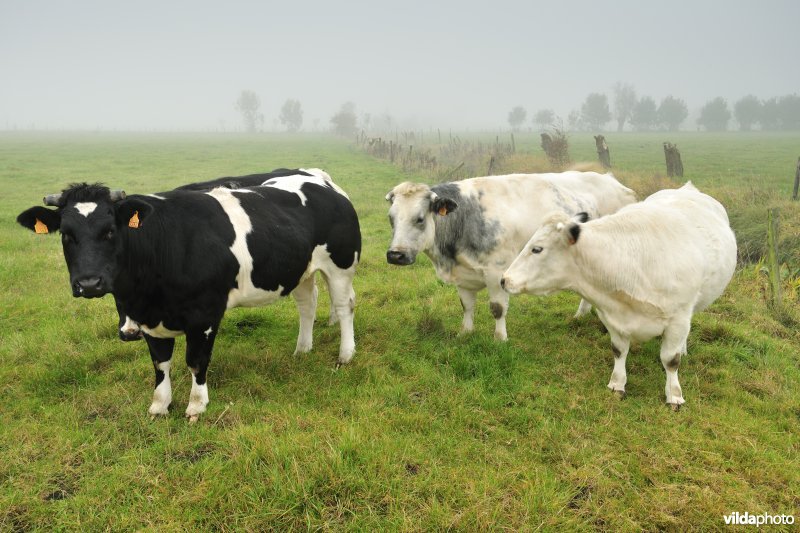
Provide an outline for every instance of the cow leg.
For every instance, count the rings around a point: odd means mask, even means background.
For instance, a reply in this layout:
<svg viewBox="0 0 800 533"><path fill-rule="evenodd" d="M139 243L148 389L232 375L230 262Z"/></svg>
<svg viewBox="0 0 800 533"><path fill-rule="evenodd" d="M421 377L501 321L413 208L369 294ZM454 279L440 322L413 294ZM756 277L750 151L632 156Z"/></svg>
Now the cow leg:
<svg viewBox="0 0 800 533"><path fill-rule="evenodd" d="M351 268L346 270L336 269L328 274L329 287L332 304L339 321L341 338L338 365L349 363L355 352L354 329L353 325L355 302L355 293L352 285L355 269Z"/></svg>
<svg viewBox="0 0 800 533"><path fill-rule="evenodd" d="M172 396L170 376L170 369L171 361L174 345L174 339L170 338L166 339L155 338L148 335L145 335L155 372L155 388L151 405L147 412L154 418L158 415L167 415L169 405L171 404Z"/></svg>
<svg viewBox="0 0 800 533"><path fill-rule="evenodd" d="M578 310L573 317L577 319L582 317L591 312L592 306L589 302L584 299L581 299Z"/></svg>
<svg viewBox="0 0 800 533"><path fill-rule="evenodd" d="M204 412L209 401L206 379L207 370L210 360L219 322L218 322L205 329L194 329L186 331L186 362L192 375L192 384L186 414L190 423L196 422L200 414Z"/></svg>
<svg viewBox="0 0 800 533"><path fill-rule="evenodd" d="M691 323L691 314L688 317L672 323L666 328L662 337L660 357L666 373L666 382L665 389L666 403L670 405L676 412L685 401L683 397L678 378L678 370L682 355L687 354L686 345Z"/></svg>
<svg viewBox="0 0 800 533"><path fill-rule="evenodd" d="M626 366L626 360L630 346L630 339L619 334L609 329L614 357L614 367L608 386L615 394L621 398L625 396L625 386L627 381Z"/></svg>
<svg viewBox="0 0 800 533"><path fill-rule="evenodd" d="M477 296L477 292L466 288L458 287L458 293L464 313L462 322L461 335L473 331L474 312Z"/></svg>
<svg viewBox="0 0 800 533"><path fill-rule="evenodd" d="M318 291L315 281L315 277L312 273L307 279L303 281L294 289L293 294L298 308L300 324L295 354L306 353L312 349L313 341L313 327L316 314L318 295Z"/></svg>
<svg viewBox="0 0 800 533"><path fill-rule="evenodd" d="M328 326L333 326L338 322L338 318L335 307L334 302L332 296L330 299L330 310L329 315ZM328 289L329 295L331 294L331 283L328 277L324 272L320 271Z"/></svg>
<svg viewBox="0 0 800 533"><path fill-rule="evenodd" d="M506 321L506 317L509 301L509 295L500 285L501 272L497 279L487 280L487 286L489 294L490 306L491 315L495 318L495 331L494 336L496 340L507 341Z"/></svg>

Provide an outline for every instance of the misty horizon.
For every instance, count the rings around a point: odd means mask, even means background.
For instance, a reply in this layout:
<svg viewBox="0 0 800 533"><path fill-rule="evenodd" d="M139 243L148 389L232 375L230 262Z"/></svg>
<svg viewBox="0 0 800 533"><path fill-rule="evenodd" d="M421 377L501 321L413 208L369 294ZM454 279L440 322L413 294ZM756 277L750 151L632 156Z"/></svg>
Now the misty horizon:
<svg viewBox="0 0 800 533"><path fill-rule="evenodd" d="M331 118L345 102L354 102L358 118L389 116L400 129L447 128L485 130L508 129L507 115L518 104L529 113L522 129L531 128L534 113L549 108L566 123L569 113L580 108L589 92L606 94L613 109L613 86L619 82L632 85L638 97L649 96L657 102L670 95L685 100L690 114L682 129L694 130L698 109L714 97L726 98L729 107L748 94L764 99L798 93L800 75L795 67L797 46L793 25L800 14L800 5L791 1L731 2L721 6L675 2L668 8L626 1L611 5L582 1L556 5L503 2L477 8L454 2L388 8L371 4L272 6L243 2L228 3L223 10L210 2L175 5L147 1L130 6L91 1L66 5L45 1L4 1L0 9L0 129L136 131L242 131L243 125L234 103L244 89L259 95L264 131L284 130L277 118L286 99L300 100L304 112L302 131L327 131ZM612 120L605 129L616 129Z"/></svg>

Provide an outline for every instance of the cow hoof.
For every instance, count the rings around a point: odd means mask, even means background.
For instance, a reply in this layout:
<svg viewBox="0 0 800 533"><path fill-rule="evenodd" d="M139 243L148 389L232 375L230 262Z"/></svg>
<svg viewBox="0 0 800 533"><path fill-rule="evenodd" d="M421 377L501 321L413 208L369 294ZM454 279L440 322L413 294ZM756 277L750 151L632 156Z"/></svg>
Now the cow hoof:
<svg viewBox="0 0 800 533"><path fill-rule="evenodd" d="M309 345L298 345L295 350L293 355L298 355L310 352L313 346Z"/></svg>
<svg viewBox="0 0 800 533"><path fill-rule="evenodd" d="M677 412L680 411L681 407L681 404L679 403L672 403L668 404L673 412Z"/></svg>
<svg viewBox="0 0 800 533"><path fill-rule="evenodd" d="M347 364L352 360L355 350L349 351L349 350L339 354L337 362L337 368L343 365Z"/></svg>
<svg viewBox="0 0 800 533"><path fill-rule="evenodd" d="M148 414L151 416L151 420L155 420L159 416L166 417L169 413L168 408L169 404L165 405L161 403L153 403L148 410Z"/></svg>
<svg viewBox="0 0 800 533"><path fill-rule="evenodd" d="M495 341L506 342L508 339L507 334L505 333L495 332L494 337Z"/></svg>
<svg viewBox="0 0 800 533"><path fill-rule="evenodd" d="M626 396L626 391L622 390L613 390L612 392L614 396L620 400L624 399Z"/></svg>
<svg viewBox="0 0 800 533"><path fill-rule="evenodd" d="M199 419L199 414L195 414L193 415L187 415L189 425L190 424L196 424Z"/></svg>

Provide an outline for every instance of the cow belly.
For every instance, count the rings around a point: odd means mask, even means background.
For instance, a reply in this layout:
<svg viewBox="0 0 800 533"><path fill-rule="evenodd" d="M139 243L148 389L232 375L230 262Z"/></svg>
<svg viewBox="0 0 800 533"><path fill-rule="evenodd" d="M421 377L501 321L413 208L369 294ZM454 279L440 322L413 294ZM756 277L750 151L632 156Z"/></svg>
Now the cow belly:
<svg viewBox="0 0 800 533"><path fill-rule="evenodd" d="M437 275L443 282L457 286L468 290L479 291L486 287L485 274L481 271L477 270L457 264L449 268L444 268L434 262L434 264Z"/></svg>
<svg viewBox="0 0 800 533"><path fill-rule="evenodd" d="M146 334L152 337L159 338L175 338L184 334L184 331L177 331L168 329L164 325L161 321L155 328L151 328L143 324L139 328Z"/></svg>
<svg viewBox="0 0 800 533"><path fill-rule="evenodd" d="M236 288L231 290L228 295L227 306L228 309L236 307L254 307L272 304L280 298L284 288L280 285L276 290L272 291L260 289L256 287L251 282L245 284L243 289Z"/></svg>

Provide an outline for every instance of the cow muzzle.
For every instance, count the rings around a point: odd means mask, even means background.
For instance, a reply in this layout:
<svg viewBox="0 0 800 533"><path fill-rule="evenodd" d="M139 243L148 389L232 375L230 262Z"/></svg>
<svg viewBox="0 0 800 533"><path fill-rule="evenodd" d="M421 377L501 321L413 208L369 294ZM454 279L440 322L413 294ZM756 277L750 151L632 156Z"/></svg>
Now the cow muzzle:
<svg viewBox="0 0 800 533"><path fill-rule="evenodd" d="M72 287L74 297L94 298L102 296L108 292L103 281L103 277L95 276L81 279L74 281Z"/></svg>
<svg viewBox="0 0 800 533"><path fill-rule="evenodd" d="M517 294L522 291L508 278L504 276L500 281L500 285L503 290L510 294Z"/></svg>
<svg viewBox="0 0 800 533"><path fill-rule="evenodd" d="M403 251L393 250L389 250L386 255L387 257L387 262L390 264L401 265L403 266L413 264L415 260L415 256Z"/></svg>
<svg viewBox="0 0 800 533"><path fill-rule="evenodd" d="M119 329L119 338L123 341L134 341L139 340L143 338L143 332L138 328L131 328L127 329Z"/></svg>

